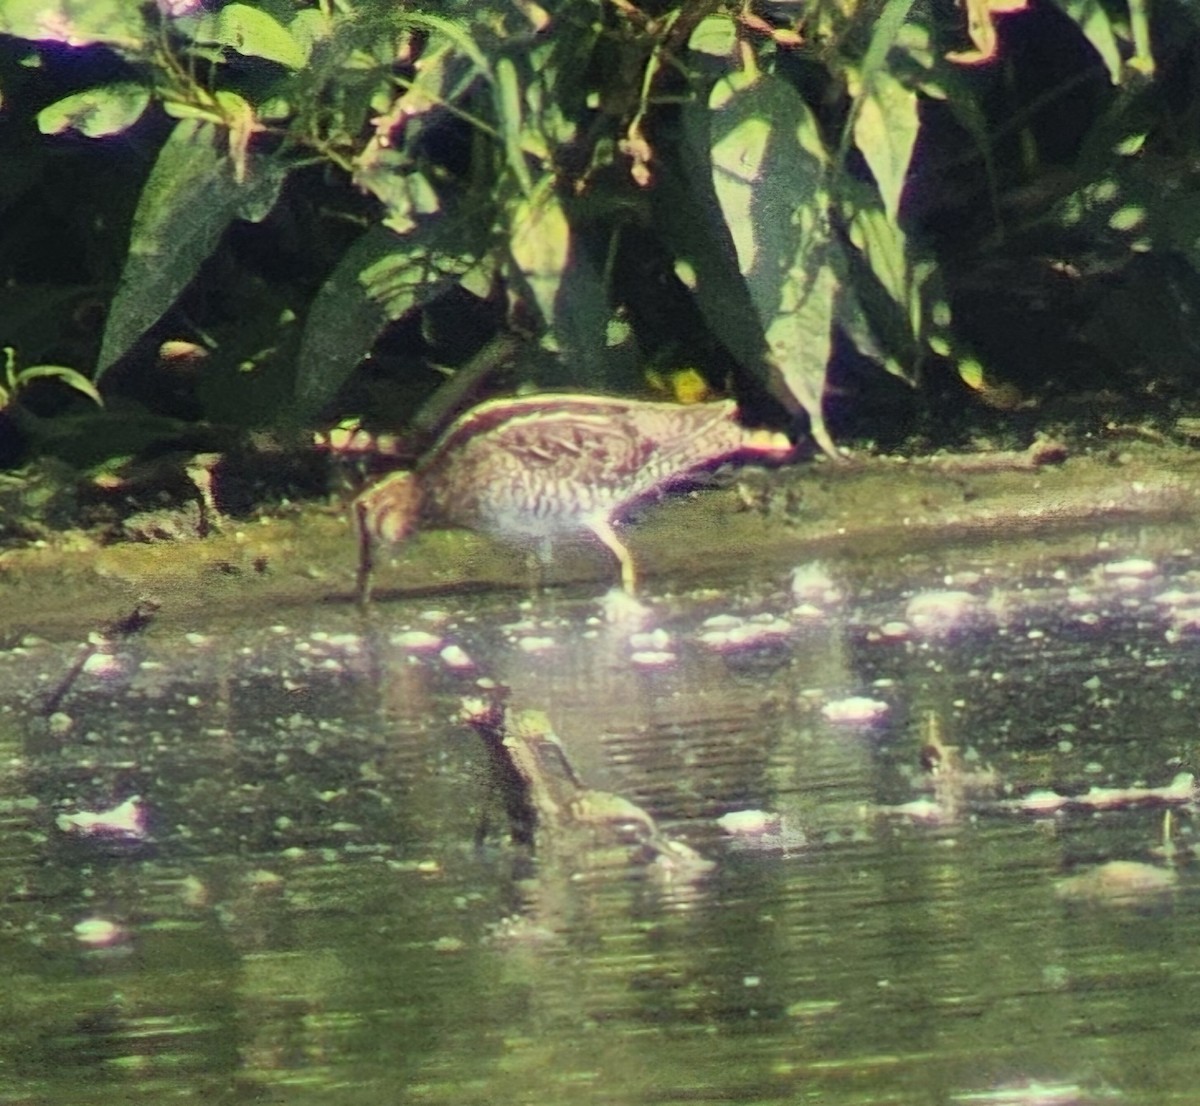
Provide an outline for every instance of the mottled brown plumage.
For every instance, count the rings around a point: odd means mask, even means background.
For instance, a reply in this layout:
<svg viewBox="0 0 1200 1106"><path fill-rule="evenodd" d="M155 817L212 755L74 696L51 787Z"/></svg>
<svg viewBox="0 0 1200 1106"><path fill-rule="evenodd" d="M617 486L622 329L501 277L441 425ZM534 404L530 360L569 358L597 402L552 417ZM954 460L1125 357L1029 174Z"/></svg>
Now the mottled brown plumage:
<svg viewBox="0 0 1200 1106"><path fill-rule="evenodd" d="M546 544L558 535L589 530L618 557L624 588L631 593L637 580L632 558L613 528L614 518L633 503L702 468L739 455L781 457L792 449L785 435L741 427L733 400L691 406L583 395L539 394L485 402L463 414L410 472L392 473L366 490L354 503L360 543L359 597L368 600L374 542L402 542L418 524L469 528L512 541Z"/></svg>

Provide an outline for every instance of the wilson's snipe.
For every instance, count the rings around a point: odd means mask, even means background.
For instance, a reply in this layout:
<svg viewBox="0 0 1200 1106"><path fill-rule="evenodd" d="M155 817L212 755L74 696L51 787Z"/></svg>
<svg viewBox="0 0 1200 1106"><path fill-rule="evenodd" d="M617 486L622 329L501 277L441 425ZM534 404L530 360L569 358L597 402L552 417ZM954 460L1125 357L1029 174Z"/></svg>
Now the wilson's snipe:
<svg viewBox="0 0 1200 1106"><path fill-rule="evenodd" d="M412 470L390 474L364 491L354 503L360 553L358 592L361 603L368 602L375 541L402 542L418 523L474 529L509 540L547 542L562 534L589 530L618 557L624 589L632 593L637 578L631 555L614 530L614 518L634 502L699 469L736 456L783 457L793 448L784 434L741 427L733 400L691 405L552 393L486 401L460 416Z"/></svg>

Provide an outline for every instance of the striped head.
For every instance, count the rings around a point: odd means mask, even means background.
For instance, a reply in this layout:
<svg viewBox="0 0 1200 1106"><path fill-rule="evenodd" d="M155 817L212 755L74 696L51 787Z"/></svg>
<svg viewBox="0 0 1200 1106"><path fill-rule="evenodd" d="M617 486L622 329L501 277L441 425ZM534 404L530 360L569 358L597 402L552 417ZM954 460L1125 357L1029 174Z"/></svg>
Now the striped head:
<svg viewBox="0 0 1200 1106"><path fill-rule="evenodd" d="M357 592L359 604L364 607L369 603L374 562L373 547L380 541L399 543L406 539L415 527L421 511L422 496L419 479L412 472L400 471L385 477L369 487L354 500L353 508L359 551L359 563L357 577Z"/></svg>
<svg viewBox="0 0 1200 1106"><path fill-rule="evenodd" d="M417 477L409 471L399 471L386 476L366 489L354 501L355 522L361 540L382 541L395 544L404 541L414 528L420 514L422 495Z"/></svg>

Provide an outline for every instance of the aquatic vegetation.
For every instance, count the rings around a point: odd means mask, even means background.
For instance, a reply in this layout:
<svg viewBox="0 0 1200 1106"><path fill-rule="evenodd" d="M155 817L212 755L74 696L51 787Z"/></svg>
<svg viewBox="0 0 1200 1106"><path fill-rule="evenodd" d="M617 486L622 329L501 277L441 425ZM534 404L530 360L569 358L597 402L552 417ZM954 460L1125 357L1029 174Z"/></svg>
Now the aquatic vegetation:
<svg viewBox="0 0 1200 1106"><path fill-rule="evenodd" d="M790 620L765 612L748 618L734 615L714 615L704 621L696 640L705 648L717 652L736 652L753 650L780 644L796 629Z"/></svg>
<svg viewBox="0 0 1200 1106"><path fill-rule="evenodd" d="M120 945L128 940L130 935L127 928L108 918L95 916L86 918L75 924L73 931L76 939L80 944L93 948L108 948Z"/></svg>
<svg viewBox="0 0 1200 1106"><path fill-rule="evenodd" d="M853 696L842 699L830 700L821 709L822 715L832 723L846 725L862 725L872 723L882 718L890 709L888 703L863 696Z"/></svg>
<svg viewBox="0 0 1200 1106"><path fill-rule="evenodd" d="M61 814L55 822L60 830L87 836L110 837L132 840L142 840L148 832L146 808L140 796L134 795L109 810L97 811L81 811L71 814Z"/></svg>
<svg viewBox="0 0 1200 1106"><path fill-rule="evenodd" d="M1174 869L1137 861L1113 860L1062 879L1056 885L1056 892L1060 898L1085 900L1116 904L1135 904L1169 893L1178 885L1179 877Z"/></svg>
<svg viewBox="0 0 1200 1106"><path fill-rule="evenodd" d="M947 634L965 625L979 616L982 610L982 602L970 592L959 590L939 590L919 593L910 599L905 610L905 618L917 634L931 636Z"/></svg>
<svg viewBox="0 0 1200 1106"><path fill-rule="evenodd" d="M1076 795L1065 795L1052 790L1036 790L1016 799L1005 801L1004 805L1010 809L1033 814L1051 814L1068 807L1090 810L1102 810L1144 805L1186 805L1194 803L1200 796L1193 773L1178 773L1169 784L1161 787L1092 787L1087 792Z"/></svg>

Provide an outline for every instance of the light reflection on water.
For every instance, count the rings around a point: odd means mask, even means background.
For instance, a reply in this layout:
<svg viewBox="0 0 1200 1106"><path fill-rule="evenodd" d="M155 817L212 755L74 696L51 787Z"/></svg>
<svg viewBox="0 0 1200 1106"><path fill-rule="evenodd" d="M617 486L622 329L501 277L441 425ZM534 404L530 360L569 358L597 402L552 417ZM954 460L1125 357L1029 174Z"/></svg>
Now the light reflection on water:
<svg viewBox="0 0 1200 1106"><path fill-rule="evenodd" d="M1 657L0 778L0 955L9 972L0 1013L0 1101L18 1103L204 1102L657 1103L755 1102L904 1103L1194 1102L1199 993L1195 880L1186 864L1175 892L1125 905L1062 900L1054 888L1064 873L1111 859L1151 860L1162 833L1162 809L1078 810L1043 819L998 809L994 795L967 795L955 815L917 823L884 810L929 795L919 764L922 716L935 712L949 741L998 774L1002 798L1048 787L1162 785L1193 763L1196 642L1184 598L1156 603L1164 592L1199 587L1182 559L1172 577L1077 564L1012 582L984 564L953 583L978 600L971 620L922 634L885 628L913 611L908 596L843 580L841 601L798 615L788 588L654 600L648 629L664 629L676 661L635 666L629 628L604 623L594 602L549 595L518 611L506 595L384 606L367 624L343 610L290 613L279 627L219 627L185 641L150 629L67 695L53 730L35 712L78 648L32 642ZM510 687L513 708L545 710L585 780L630 797L719 864L703 881L672 881L635 869L540 873L509 845L482 744L457 718L481 675ZM107 809L136 793L150 815L147 841L67 835L60 814ZM704 646L705 619L723 613L791 618L790 634L756 649ZM763 841L730 838L715 819L748 807L781 814L788 833ZM880 721L856 726L827 722L822 705L857 694L889 704ZM113 924L113 941L89 947L74 928L89 918ZM1175 812L1175 844L1190 856L1190 810ZM449 666L438 651L454 643L476 667ZM927 586L944 587L939 570L925 566Z"/></svg>

